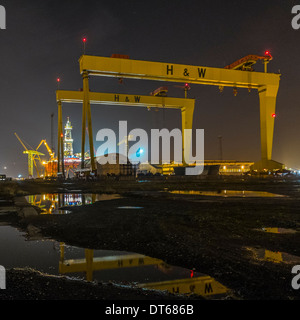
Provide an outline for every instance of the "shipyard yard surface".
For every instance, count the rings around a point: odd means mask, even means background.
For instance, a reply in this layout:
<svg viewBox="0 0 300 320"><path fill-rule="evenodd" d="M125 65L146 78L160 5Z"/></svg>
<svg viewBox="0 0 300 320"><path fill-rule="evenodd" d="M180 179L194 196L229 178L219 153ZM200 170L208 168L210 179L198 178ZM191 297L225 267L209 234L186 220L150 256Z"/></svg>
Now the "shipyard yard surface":
<svg viewBox="0 0 300 320"><path fill-rule="evenodd" d="M181 267L210 276L227 288L228 292L220 297L204 297L196 295L184 295L153 290L143 290L129 280L126 285L113 281L89 281L74 279L69 275L50 275L34 269L16 265L6 270L6 290L0 290L0 300L46 300L50 299L59 300L173 300L182 299L189 300L216 299L239 300L299 300L299 291L292 288L292 267L300 264L300 182L297 178L271 177L216 177L208 178L195 180L151 178L138 181L118 181L113 179L102 181L31 181L9 182L1 184L1 228L16 228L22 232L27 241L50 240L81 248L97 250L111 250L123 252L133 252L164 261L168 265ZM41 214L43 209L36 207L37 215L22 216L21 212L24 207L30 205L25 200L25 195L71 193L75 191L84 194L91 193L95 194L118 195L110 200L96 202L86 205L67 207L67 214ZM12 249L5 255L16 255Z"/></svg>

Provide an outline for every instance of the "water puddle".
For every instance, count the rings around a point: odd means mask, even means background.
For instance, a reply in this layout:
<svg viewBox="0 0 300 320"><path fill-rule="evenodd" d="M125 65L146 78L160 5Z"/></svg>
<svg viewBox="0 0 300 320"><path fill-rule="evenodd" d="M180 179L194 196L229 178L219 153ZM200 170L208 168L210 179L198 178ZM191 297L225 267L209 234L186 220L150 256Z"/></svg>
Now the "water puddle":
<svg viewBox="0 0 300 320"><path fill-rule="evenodd" d="M92 204L98 201L112 200L121 198L121 196L117 194L94 194L72 193L57 193L53 194L30 195L25 197L28 203L38 207L42 210L42 214L64 214L72 212L66 208L70 207L86 205Z"/></svg>
<svg viewBox="0 0 300 320"><path fill-rule="evenodd" d="M177 190L173 191L168 191L173 194L188 195L200 195L204 196L225 197L241 197L245 198L252 197L286 197L283 195L275 194L267 192L259 191L238 190L227 190L207 191L201 191L191 190L187 191L183 190Z"/></svg>
<svg viewBox="0 0 300 320"><path fill-rule="evenodd" d="M261 248L262 249L250 248L245 248L252 253L254 258L258 260L270 261L276 263L287 263L289 264L300 263L300 257L283 252L277 251L279 252L276 252L268 250Z"/></svg>
<svg viewBox="0 0 300 320"><path fill-rule="evenodd" d="M143 207L131 206L120 206L122 207L118 207L118 209L143 209Z"/></svg>
<svg viewBox="0 0 300 320"><path fill-rule="evenodd" d="M0 206L4 206L13 205L13 201L11 200L0 199Z"/></svg>
<svg viewBox="0 0 300 320"><path fill-rule="evenodd" d="M179 294L196 294L206 297L219 295L224 296L229 290L214 279L207 275L191 270L166 264L162 260L131 252L87 249L69 246L52 240L36 241L25 241L24 234L9 226L0 226L0 255L1 259L0 263L7 269L29 267L47 274L54 275L65 275L69 277L83 280L101 282L112 282L122 285L136 286L141 288L161 290L166 290L172 293Z"/></svg>
<svg viewBox="0 0 300 320"><path fill-rule="evenodd" d="M293 234L297 233L297 231L293 229L284 228L270 227L265 227L267 228L263 228L260 230L268 233L281 234Z"/></svg>

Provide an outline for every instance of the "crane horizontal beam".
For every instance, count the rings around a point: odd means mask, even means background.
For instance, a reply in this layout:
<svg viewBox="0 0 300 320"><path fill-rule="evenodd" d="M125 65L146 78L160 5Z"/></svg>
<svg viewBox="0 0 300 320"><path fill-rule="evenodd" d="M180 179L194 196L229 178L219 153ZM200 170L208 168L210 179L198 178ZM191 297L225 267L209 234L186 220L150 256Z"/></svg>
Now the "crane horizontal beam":
<svg viewBox="0 0 300 320"><path fill-rule="evenodd" d="M23 151L23 154L35 155L39 155L44 156L44 154L34 150L25 150L27 151Z"/></svg>
<svg viewBox="0 0 300 320"><path fill-rule="evenodd" d="M150 107L179 109L188 108L194 108L195 103L194 99L175 98L169 97L150 96L138 95L132 95L113 93L105 93L89 92L89 99L90 104L118 105L133 106ZM56 96L57 102L74 103L83 103L84 97L83 91L74 91L56 90Z"/></svg>
<svg viewBox="0 0 300 320"><path fill-rule="evenodd" d="M127 78L153 80L160 81L182 82L192 84L197 84L233 87L259 89L266 86L279 86L280 76L279 74L235 70L220 68L176 64L170 63L154 62L135 60L82 55L79 60L80 69L80 73L88 72L89 75L96 76L102 76L122 78Z"/></svg>
<svg viewBox="0 0 300 320"><path fill-rule="evenodd" d="M92 257L91 261L89 266L86 258L82 259L78 259L64 260L60 261L59 265L59 269L60 273L82 272L87 270L90 267L92 271L112 269L126 268L131 267L135 267L149 265L157 265L163 263L163 261L155 258L153 258L139 254L133 254L129 255L125 255L102 257ZM93 254L93 250L87 249L86 251L91 255Z"/></svg>
<svg viewBox="0 0 300 320"><path fill-rule="evenodd" d="M183 146L184 144L185 129L192 129L193 121L193 116L195 104L195 99L178 98L174 98L162 96L153 96L131 95L108 93L99 93L88 91L88 105L92 104L115 105L126 106L164 108L177 109L181 111L182 125L182 130ZM59 110L58 114L59 116L58 137L60 137L62 133L61 119L62 115L62 103L84 103L85 96L83 91L72 91L56 90L56 97ZM190 147L190 141L188 141L185 146L188 155ZM184 156L184 146L182 149L182 153ZM83 121L84 125L83 127L85 130L85 121ZM85 132L84 129L82 132L84 137ZM62 150L58 155L62 154ZM81 154L84 154L83 149Z"/></svg>

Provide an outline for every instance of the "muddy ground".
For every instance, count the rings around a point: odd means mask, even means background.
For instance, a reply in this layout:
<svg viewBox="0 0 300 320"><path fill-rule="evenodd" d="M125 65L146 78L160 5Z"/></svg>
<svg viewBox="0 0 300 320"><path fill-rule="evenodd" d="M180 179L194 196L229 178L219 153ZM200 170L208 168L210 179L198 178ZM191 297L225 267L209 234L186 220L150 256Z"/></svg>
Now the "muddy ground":
<svg viewBox="0 0 300 320"><path fill-rule="evenodd" d="M168 264L192 269L211 276L231 290L226 299L257 300L299 300L300 291L292 288L291 283L293 277L291 270L294 265L299 264L300 250L300 180L293 178L260 178L254 177L189 180L183 179L146 179L142 182L109 180L96 182L82 182L68 181L64 183L40 181L29 181L1 184L0 188L3 199L14 201L25 194L64 192L75 190L98 193L120 193L124 198L107 201L103 201L80 207L73 207L70 214L60 215L40 215L21 219L14 213L0 217L0 222L26 230L29 225L37 227L41 236L54 239L70 245L93 249L116 250L135 252L163 260ZM194 296L185 297L134 288L122 288L112 284L97 284L73 281L64 277L48 277L32 270L20 270L14 269L7 272L7 290L0 290L0 299L128 299L132 300L149 299L202 299ZM170 190L223 190L221 189L266 191L286 196L277 198L269 197L245 198L219 197L171 194ZM265 258L264 251L282 252L283 261L277 262ZM263 231L267 227L286 228L292 232L275 234ZM137 206L143 209L118 209L123 206Z"/></svg>

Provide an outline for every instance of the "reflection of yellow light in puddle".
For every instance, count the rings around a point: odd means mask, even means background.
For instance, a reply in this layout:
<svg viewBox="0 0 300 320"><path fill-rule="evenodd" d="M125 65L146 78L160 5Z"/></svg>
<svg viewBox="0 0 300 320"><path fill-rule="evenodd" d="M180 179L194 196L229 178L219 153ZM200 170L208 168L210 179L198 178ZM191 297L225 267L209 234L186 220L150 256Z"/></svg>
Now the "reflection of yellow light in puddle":
<svg viewBox="0 0 300 320"><path fill-rule="evenodd" d="M281 234L293 234L297 233L297 231L293 229L282 228L274 227L264 227L266 228L262 228L262 230L268 233Z"/></svg>
<svg viewBox="0 0 300 320"><path fill-rule="evenodd" d="M281 252L274 252L269 250L265 250L265 260L271 261L277 263L281 262L283 261L282 254Z"/></svg>
<svg viewBox="0 0 300 320"><path fill-rule="evenodd" d="M268 192L261 191L235 190L228 190L208 191L200 191L192 190L188 191L178 190L173 190L175 191L170 191L170 193L177 194L189 194L198 195L209 196L213 196L240 197L254 197L252 198L259 197L285 197L285 196L277 194L273 194Z"/></svg>
<svg viewBox="0 0 300 320"><path fill-rule="evenodd" d="M267 228L263 228L264 231L270 233L279 233L279 229L277 228L269 227Z"/></svg>
<svg viewBox="0 0 300 320"><path fill-rule="evenodd" d="M263 260L275 263L300 263L300 257L289 254L285 252L280 252L278 251L276 252L265 249L245 248L250 251L254 254L254 258L256 259Z"/></svg>

